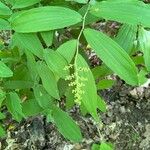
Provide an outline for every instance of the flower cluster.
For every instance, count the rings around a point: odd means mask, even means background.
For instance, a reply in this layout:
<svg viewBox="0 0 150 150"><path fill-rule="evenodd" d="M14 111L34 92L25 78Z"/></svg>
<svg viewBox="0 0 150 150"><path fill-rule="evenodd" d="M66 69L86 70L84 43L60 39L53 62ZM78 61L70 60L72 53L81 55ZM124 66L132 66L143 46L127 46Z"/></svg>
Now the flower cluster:
<svg viewBox="0 0 150 150"><path fill-rule="evenodd" d="M69 66L65 66L64 70L68 70L72 68L73 68L74 65L72 64L67 65Z"/></svg>
<svg viewBox="0 0 150 150"><path fill-rule="evenodd" d="M70 81L69 86L73 87L72 93L74 94L75 99L75 103L78 103L76 104L81 105L82 96L85 92L83 89L83 88L85 85L85 81L87 81L87 78L85 78L79 75L81 71L82 72L86 72L89 71L89 68L78 67L76 71L75 69L75 72L72 74L66 77L67 78L65 79ZM66 66L65 69L67 68L68 69L72 68L74 66L72 65L68 65L70 66Z"/></svg>

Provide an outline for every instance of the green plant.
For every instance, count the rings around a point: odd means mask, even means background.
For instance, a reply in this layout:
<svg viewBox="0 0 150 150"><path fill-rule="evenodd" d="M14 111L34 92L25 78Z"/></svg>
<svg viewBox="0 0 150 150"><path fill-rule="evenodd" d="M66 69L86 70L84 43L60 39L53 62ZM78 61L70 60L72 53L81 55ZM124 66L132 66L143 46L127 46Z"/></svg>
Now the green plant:
<svg viewBox="0 0 150 150"><path fill-rule="evenodd" d="M103 142L100 144L93 144L91 149L94 150L113 150L114 148L114 147L111 143Z"/></svg>
<svg viewBox="0 0 150 150"><path fill-rule="evenodd" d="M97 94L97 90L111 87L115 82L112 80L103 79L106 75L116 74L128 84L135 86L139 86L146 82L147 78L144 76L150 72L150 46L149 42L150 38L150 34L148 30L150 27L150 5L138 0L109 0L105 1L95 0L54 0L50 1L42 0L3 0L0 4L0 30L8 30L11 34L11 40L9 45L5 46L1 40L0 45L0 100L1 112L6 107L16 121L20 121L25 118L39 114L47 116L47 121L52 122L56 125L61 134L66 138L77 143L82 140L81 131L73 119L64 111L58 105L62 97L65 96L66 104L65 105L67 109L71 108L75 105L79 105L81 109L81 114L91 114L97 123L100 121L98 115L98 109L103 112L106 111L106 104ZM103 19L110 20L122 23L121 27L116 37L112 38L101 32L90 28L90 24L103 20ZM89 66L84 50L87 46L94 50L103 63L99 66L92 69ZM2 124L0 127L0 135L4 137L5 133ZM69 37L62 38L65 32L69 32ZM0 119L2 120L6 117L0 112ZM95 79L101 79L97 85L96 86ZM141 68L136 67L138 64L142 64ZM144 55L139 55L140 52Z"/></svg>

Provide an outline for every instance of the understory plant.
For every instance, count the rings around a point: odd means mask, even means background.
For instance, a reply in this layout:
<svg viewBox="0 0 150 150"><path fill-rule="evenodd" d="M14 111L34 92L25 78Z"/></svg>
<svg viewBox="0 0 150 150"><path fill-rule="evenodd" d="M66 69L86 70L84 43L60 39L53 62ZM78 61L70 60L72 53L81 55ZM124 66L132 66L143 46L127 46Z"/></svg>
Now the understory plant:
<svg viewBox="0 0 150 150"><path fill-rule="evenodd" d="M11 35L8 45L1 38L0 45L0 117L1 121L0 128L0 136L4 138L7 130L3 121L7 116L5 116L6 109L11 114L13 119L19 122L23 119L33 116L40 115L45 116L48 122L55 124L61 134L67 139L73 142L81 142L84 135L82 134L78 125L70 116L67 112L75 106L79 108L81 115L91 115L97 126L100 122L99 111L106 112L106 106L105 101L97 93L98 90L106 89L111 87L115 83L114 79L106 77L115 74L131 86L142 86L147 80L146 76L150 70L150 5L140 0L51 0L0 0L0 30ZM95 23L113 21L120 26L119 31L111 37L102 31L93 29ZM91 51L99 57L100 61L100 65L92 68L88 58L87 51ZM103 142L101 145L94 145L92 149L110 149L112 147Z"/></svg>

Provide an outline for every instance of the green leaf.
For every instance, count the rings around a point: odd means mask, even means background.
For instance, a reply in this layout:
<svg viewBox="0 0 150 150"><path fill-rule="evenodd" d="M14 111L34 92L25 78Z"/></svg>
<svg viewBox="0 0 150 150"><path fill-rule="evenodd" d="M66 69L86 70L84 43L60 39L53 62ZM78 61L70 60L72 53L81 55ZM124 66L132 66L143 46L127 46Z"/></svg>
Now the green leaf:
<svg viewBox="0 0 150 150"><path fill-rule="evenodd" d="M19 120L20 122L22 118L25 117L22 111L21 100L17 94L16 92L12 92L8 93L8 94L5 102L7 107L7 108L12 115L15 120L19 122Z"/></svg>
<svg viewBox="0 0 150 150"><path fill-rule="evenodd" d="M66 98L66 105L65 105L67 109L71 109L74 105L75 104L74 99L74 94L72 92L73 88L72 87L68 87L68 89L67 89L65 94Z"/></svg>
<svg viewBox="0 0 150 150"><path fill-rule="evenodd" d="M32 88L34 84L33 82L29 81L25 81L17 80L19 81L15 80L16 81L11 80L13 81L7 81L4 83L4 87L8 89L25 89Z"/></svg>
<svg viewBox="0 0 150 150"><path fill-rule="evenodd" d="M8 16L12 14L12 12L9 8L9 7L4 4L5 3L0 2L0 15L4 16Z"/></svg>
<svg viewBox="0 0 150 150"><path fill-rule="evenodd" d="M86 108L83 103L80 105L80 109L81 115L83 115L84 116L88 114L88 112Z"/></svg>
<svg viewBox="0 0 150 150"><path fill-rule="evenodd" d="M41 32L41 35L44 41L47 46L47 47L51 46L53 42L54 32L55 31L43 31L45 32Z"/></svg>
<svg viewBox="0 0 150 150"><path fill-rule="evenodd" d="M129 54L131 54L132 50L134 46L134 43L136 39L137 27L137 25L132 25L124 24L120 29L118 34L117 35L117 36L114 40Z"/></svg>
<svg viewBox="0 0 150 150"><path fill-rule="evenodd" d="M80 142L82 140L82 136L79 128L72 118L65 112L60 109L61 108L54 107L53 110L52 114L54 121L54 122L57 127L59 131L65 138L70 140L74 142Z"/></svg>
<svg viewBox="0 0 150 150"><path fill-rule="evenodd" d="M144 64L144 59L142 55L138 55L133 57L132 58L133 62L134 60L135 65L139 65Z"/></svg>
<svg viewBox="0 0 150 150"><path fill-rule="evenodd" d="M5 48L3 40L0 40L0 59L1 57L1 50L3 50Z"/></svg>
<svg viewBox="0 0 150 150"><path fill-rule="evenodd" d="M113 73L112 70L110 70L105 64L101 64L103 65L97 66L94 68L92 70L93 75L95 79L102 78L109 75Z"/></svg>
<svg viewBox="0 0 150 150"><path fill-rule="evenodd" d="M38 85L33 88L34 92L35 98L37 101L40 107L44 109L50 109L52 106L52 97L47 93L43 87L44 86Z"/></svg>
<svg viewBox="0 0 150 150"><path fill-rule="evenodd" d="M59 53L67 60L68 64L70 63L74 56L76 51L77 41L78 40L71 40L69 41L68 41L62 44L57 50L58 54Z"/></svg>
<svg viewBox="0 0 150 150"><path fill-rule="evenodd" d="M23 113L24 113L26 117L34 116L40 114L43 110L39 105L37 101L34 99L29 99L24 102L22 104Z"/></svg>
<svg viewBox="0 0 150 150"><path fill-rule="evenodd" d="M144 65L144 59L142 55L136 55L138 56L133 56L132 59L134 61L135 65L142 65L140 64Z"/></svg>
<svg viewBox="0 0 150 150"><path fill-rule="evenodd" d="M113 150L113 148L108 144L103 142L102 144L101 142L100 149L98 150Z"/></svg>
<svg viewBox="0 0 150 150"><path fill-rule="evenodd" d="M21 33L30 32L47 31L57 29L59 29L70 26L82 21L82 16L73 10L66 8L55 6L45 6L47 7L42 7L30 9L31 10L24 11L20 13L13 18L12 19L12 28L17 32L23 32Z"/></svg>
<svg viewBox="0 0 150 150"><path fill-rule="evenodd" d="M91 70L90 70L88 65L84 59L81 55L78 55L77 62L78 69L79 68L86 68L89 70L87 71L81 71L78 73L79 77L81 77L87 80L85 81L83 81L84 86L82 87L82 91L85 93L81 95L82 99L82 102L89 113L93 116L95 120L98 120L97 109L97 91L94 78L92 74Z"/></svg>
<svg viewBox="0 0 150 150"><path fill-rule="evenodd" d="M69 70L66 70L64 69L68 64L65 58L62 56L56 51L55 51L48 49L49 50L45 50L44 53L44 59L51 70L53 72L55 72L53 73L59 76L59 77L66 78L66 77L69 73Z"/></svg>
<svg viewBox="0 0 150 150"><path fill-rule="evenodd" d="M13 72L1 61L0 62L0 76L1 78L12 77L13 76Z"/></svg>
<svg viewBox="0 0 150 150"><path fill-rule="evenodd" d="M103 79L102 81L101 79L97 85L97 89L99 90L112 88L111 87L115 84L115 80L107 79Z"/></svg>
<svg viewBox="0 0 150 150"><path fill-rule="evenodd" d="M113 1L109 0L108 1L104 1L96 3L96 4L91 7L91 13L96 16L98 17L102 17L108 20L112 20L117 21L123 23L131 24L134 25L141 24L146 27L150 27L150 8L148 4L144 4L143 2L135 0L134 1L130 0L125 0L127 1L121 0L117 0Z"/></svg>
<svg viewBox="0 0 150 150"><path fill-rule="evenodd" d="M15 2L12 8L13 9L23 8L34 5L35 4L40 2L40 0L15 0Z"/></svg>
<svg viewBox="0 0 150 150"><path fill-rule="evenodd" d="M41 78L43 86L48 93L53 97L57 99L59 99L59 92L58 90L56 76L55 78L54 74L45 63L39 62L38 62L36 66L37 66L37 70L39 75Z"/></svg>
<svg viewBox="0 0 150 150"><path fill-rule="evenodd" d="M15 1L16 0L5 0L8 5L14 5Z"/></svg>
<svg viewBox="0 0 150 150"><path fill-rule="evenodd" d="M7 118L6 117L4 114L0 112L0 120Z"/></svg>
<svg viewBox="0 0 150 150"><path fill-rule="evenodd" d="M98 144L93 144L91 150L100 150L100 145Z"/></svg>
<svg viewBox="0 0 150 150"><path fill-rule="evenodd" d="M27 51L25 51L25 52L27 59L27 66L29 70L31 78L32 78L32 81L37 82L37 78L38 76L37 71L35 58L31 52Z"/></svg>
<svg viewBox="0 0 150 150"><path fill-rule="evenodd" d="M6 97L6 92L4 92L1 88L0 90L0 108L2 104L2 103Z"/></svg>
<svg viewBox="0 0 150 150"><path fill-rule="evenodd" d="M148 73L146 69L141 69L138 75L139 83L139 85L141 85L145 83L146 83L146 82L148 79L146 76Z"/></svg>
<svg viewBox="0 0 150 150"><path fill-rule="evenodd" d="M43 57L43 47L40 41L35 33L31 33L27 34L23 33L25 34L19 33L15 33L13 36L13 45L18 47L19 45L19 48L25 49L29 51L38 57L42 59Z"/></svg>
<svg viewBox="0 0 150 150"><path fill-rule="evenodd" d="M52 111L53 110L47 109L46 112L46 120L49 124L49 122L53 122Z"/></svg>
<svg viewBox="0 0 150 150"><path fill-rule="evenodd" d="M107 108L106 107L106 102L99 96L97 96L97 106L99 107L97 107L100 111L105 112L106 112Z"/></svg>
<svg viewBox="0 0 150 150"><path fill-rule="evenodd" d="M10 24L9 23L9 22L4 19L0 18L0 30L10 30L11 28Z"/></svg>
<svg viewBox="0 0 150 150"><path fill-rule="evenodd" d="M140 48L142 49L139 49L143 52L144 56L142 57L144 57L145 65L148 71L150 72L150 31L148 31L141 27L139 30L138 40Z"/></svg>
<svg viewBox="0 0 150 150"><path fill-rule="evenodd" d="M12 57L12 53L8 50L6 51L0 50L0 59L1 59L5 58L3 59L8 58ZM2 45L3 43L3 47L4 47L4 43L1 39L1 41L0 41Z"/></svg>
<svg viewBox="0 0 150 150"><path fill-rule="evenodd" d="M64 79L60 79L62 78L59 79L57 85L58 83L58 88L60 97L63 97L68 87L68 82Z"/></svg>
<svg viewBox="0 0 150 150"><path fill-rule="evenodd" d="M101 32L91 29L86 29L84 32L85 37L89 44L95 51L97 54L108 67L112 70L121 78L126 81L126 83L133 85L138 85L137 69L134 63L127 53L114 41L110 38Z"/></svg>
<svg viewBox="0 0 150 150"><path fill-rule="evenodd" d="M31 77L30 76L29 71L26 66L27 65L23 64L21 65L20 65L15 68L13 77L10 79L15 80L27 81L31 81Z"/></svg>
<svg viewBox="0 0 150 150"><path fill-rule="evenodd" d="M0 124L0 137L2 138L6 136L6 132Z"/></svg>

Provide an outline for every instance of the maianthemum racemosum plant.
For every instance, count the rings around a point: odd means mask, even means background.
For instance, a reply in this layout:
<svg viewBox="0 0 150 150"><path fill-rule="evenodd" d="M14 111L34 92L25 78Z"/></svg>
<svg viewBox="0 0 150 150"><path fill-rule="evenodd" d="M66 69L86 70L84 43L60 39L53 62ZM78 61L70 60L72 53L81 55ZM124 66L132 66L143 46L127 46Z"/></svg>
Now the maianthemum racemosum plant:
<svg viewBox="0 0 150 150"><path fill-rule="evenodd" d="M146 76L150 70L150 18L150 5L138 0L107 0L103 1L97 0L53 0L49 1L45 0L4 0L0 2L0 30L10 33L11 37L9 44L7 46L1 39L0 44L0 117L1 121L0 128L0 136L5 138L7 128L4 127L3 120L8 118L5 115L6 108L11 114L13 119L19 122L23 119L31 116L42 115L46 117L47 121L55 124L61 134L67 139L74 142L81 142L83 136L77 123L68 115L67 110L71 109L74 105L78 105L82 115L90 114L98 125L100 122L98 111L106 112L106 105L103 99L97 93L97 91L109 88L116 82L106 77L114 73L128 84L134 86L142 86L147 80ZM120 28L117 34L111 38L103 32L92 29L93 23L105 21L114 21L120 23ZM87 48L93 50L103 63L95 68L90 67L85 51ZM111 149L111 146L104 143L100 145L96 145L91 149ZM65 101L65 107L63 110L59 104L62 97ZM142 67L138 67L139 63Z"/></svg>

